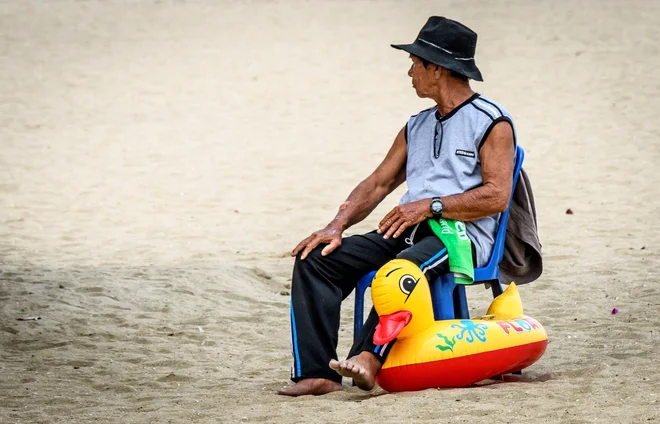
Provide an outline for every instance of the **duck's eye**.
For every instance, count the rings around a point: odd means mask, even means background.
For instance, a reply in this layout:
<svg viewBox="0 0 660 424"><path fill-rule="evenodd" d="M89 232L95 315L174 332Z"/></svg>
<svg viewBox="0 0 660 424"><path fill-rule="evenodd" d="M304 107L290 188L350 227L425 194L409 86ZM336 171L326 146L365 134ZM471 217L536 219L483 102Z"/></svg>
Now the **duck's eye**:
<svg viewBox="0 0 660 424"><path fill-rule="evenodd" d="M413 276L409 275L403 275L400 279L399 283L400 289L403 293L409 296L414 289L417 283L417 281Z"/></svg>

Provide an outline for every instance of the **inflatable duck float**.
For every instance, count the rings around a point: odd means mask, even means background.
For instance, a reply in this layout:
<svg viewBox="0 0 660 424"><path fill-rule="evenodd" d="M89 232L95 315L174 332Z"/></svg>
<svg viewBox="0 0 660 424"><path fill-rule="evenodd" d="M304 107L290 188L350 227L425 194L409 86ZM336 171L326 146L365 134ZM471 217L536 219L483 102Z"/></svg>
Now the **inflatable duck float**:
<svg viewBox="0 0 660 424"><path fill-rule="evenodd" d="M420 269L414 264L406 260L397 259L389 262L378 271L372 283L373 304L379 316L379 322L372 340L378 345L383 345L397 339L377 376L378 385L389 392L410 391L442 387L464 387L493 376L514 372L528 367L541 357L547 347L547 333L535 319L523 315L522 304L515 284L511 283L505 291L492 302L486 316L476 319L468 319L435 321L429 284Z"/></svg>

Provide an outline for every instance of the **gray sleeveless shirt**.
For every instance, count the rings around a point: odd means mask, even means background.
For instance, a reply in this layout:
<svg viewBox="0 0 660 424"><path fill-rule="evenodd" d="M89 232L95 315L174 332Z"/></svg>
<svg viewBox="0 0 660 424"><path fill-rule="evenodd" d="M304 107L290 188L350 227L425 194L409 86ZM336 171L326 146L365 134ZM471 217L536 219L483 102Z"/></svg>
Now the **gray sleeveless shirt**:
<svg viewBox="0 0 660 424"><path fill-rule="evenodd" d="M482 185L481 164L479 151L493 127L501 121L508 121L513 128L515 141L515 130L510 114L500 105L478 94L475 94L465 102L454 109L445 116L440 116L436 106L418 113L409 119L406 130L407 150L406 175L408 190L400 199L401 204L438 196L448 196L462 193ZM491 255L499 218L499 213L479 220L466 222L467 232L476 249L478 267L486 265Z"/></svg>

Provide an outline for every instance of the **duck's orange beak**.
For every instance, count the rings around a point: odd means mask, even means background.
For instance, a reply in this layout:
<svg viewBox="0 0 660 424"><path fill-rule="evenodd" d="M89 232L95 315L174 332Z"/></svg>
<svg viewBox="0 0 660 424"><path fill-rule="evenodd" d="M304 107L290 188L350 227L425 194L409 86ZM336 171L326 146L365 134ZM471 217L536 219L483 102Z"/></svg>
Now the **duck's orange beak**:
<svg viewBox="0 0 660 424"><path fill-rule="evenodd" d="M379 323L376 328L373 338L374 343L377 345L382 345L388 343L397 337L398 335L409 322L412 318L412 313L408 311L399 311L389 315L383 315L379 317Z"/></svg>

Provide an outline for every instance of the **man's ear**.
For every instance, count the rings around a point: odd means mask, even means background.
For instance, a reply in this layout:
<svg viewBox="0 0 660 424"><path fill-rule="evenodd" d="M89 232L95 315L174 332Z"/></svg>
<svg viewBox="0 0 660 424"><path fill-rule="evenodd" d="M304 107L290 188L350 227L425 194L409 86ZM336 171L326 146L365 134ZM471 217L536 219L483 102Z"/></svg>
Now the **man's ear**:
<svg viewBox="0 0 660 424"><path fill-rule="evenodd" d="M441 78L440 77L442 76L444 71L446 71L446 69L438 65L434 64L435 68L434 73L434 77L436 80Z"/></svg>

